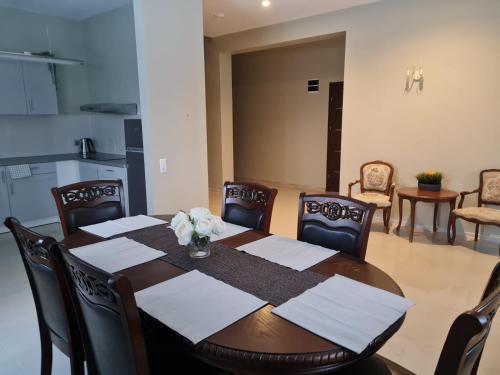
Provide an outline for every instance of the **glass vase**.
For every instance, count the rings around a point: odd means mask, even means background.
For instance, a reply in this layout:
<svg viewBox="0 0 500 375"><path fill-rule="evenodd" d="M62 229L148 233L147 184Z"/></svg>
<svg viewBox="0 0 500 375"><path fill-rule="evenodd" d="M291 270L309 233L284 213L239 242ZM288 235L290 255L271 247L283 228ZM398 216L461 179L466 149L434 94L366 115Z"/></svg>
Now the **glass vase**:
<svg viewBox="0 0 500 375"><path fill-rule="evenodd" d="M189 244L189 256L196 259L205 258L209 256L210 254L210 243L208 242L203 244L199 244L193 243Z"/></svg>

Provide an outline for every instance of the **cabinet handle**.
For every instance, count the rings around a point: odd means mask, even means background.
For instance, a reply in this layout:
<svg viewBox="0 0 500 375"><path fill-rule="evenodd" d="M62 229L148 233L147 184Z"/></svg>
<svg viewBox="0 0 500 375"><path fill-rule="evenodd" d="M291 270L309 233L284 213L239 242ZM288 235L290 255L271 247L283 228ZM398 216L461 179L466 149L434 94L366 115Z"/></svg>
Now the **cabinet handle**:
<svg viewBox="0 0 500 375"><path fill-rule="evenodd" d="M11 195L14 195L15 194L14 190L14 186L12 182L10 182L10 187Z"/></svg>
<svg viewBox="0 0 500 375"><path fill-rule="evenodd" d="M114 173L114 170L106 169L106 172L109 172Z"/></svg>
<svg viewBox="0 0 500 375"><path fill-rule="evenodd" d="M5 170L2 170L1 177L2 175L1 179L2 177L2 183L6 183L6 175Z"/></svg>

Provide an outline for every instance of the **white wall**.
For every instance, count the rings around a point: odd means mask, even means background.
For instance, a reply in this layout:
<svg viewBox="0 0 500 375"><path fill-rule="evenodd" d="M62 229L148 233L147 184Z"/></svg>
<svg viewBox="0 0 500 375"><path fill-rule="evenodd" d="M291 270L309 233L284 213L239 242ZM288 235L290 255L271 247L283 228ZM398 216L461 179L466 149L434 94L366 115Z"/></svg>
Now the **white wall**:
<svg viewBox="0 0 500 375"><path fill-rule="evenodd" d="M162 0L134 0L134 7L139 70L140 93L142 106L143 130L145 142L146 174L149 211L153 213L174 213L180 209L188 209L197 205L208 206L207 140L206 125L204 65L202 6L202 0L173 0L166 2ZM167 158L167 174L159 174L159 158Z"/></svg>
<svg viewBox="0 0 500 375"><path fill-rule="evenodd" d="M326 169L328 130L329 83L343 81L345 46L345 38L342 34L334 38L279 48L236 55L233 58L233 86L235 174L239 180L261 181L281 185L293 185L310 190L324 190L326 181ZM307 83L308 79L319 79L320 89L318 93L307 93Z"/></svg>
<svg viewBox="0 0 500 375"><path fill-rule="evenodd" d="M432 0L410 1L387 0L375 3L268 27L216 38L213 42L219 52L230 52L254 49L346 31L345 83L341 175L341 192L346 192L348 182L357 178L360 164L367 160L380 158L393 163L396 168L396 180L399 186L416 186L415 174L421 170L436 169L444 173L444 187L456 190L468 190L478 186L478 171L490 167L497 167L500 154L498 144L500 137L498 94L500 76L497 72L500 59L500 3L496 0ZM409 96L403 93L406 68L422 63L425 76L425 90L419 97L413 91ZM422 204L417 207L417 223L429 225L432 220L431 206ZM448 212L444 206L439 223L444 226ZM488 231L498 233L498 228L489 227ZM473 197L466 204L473 204Z"/></svg>

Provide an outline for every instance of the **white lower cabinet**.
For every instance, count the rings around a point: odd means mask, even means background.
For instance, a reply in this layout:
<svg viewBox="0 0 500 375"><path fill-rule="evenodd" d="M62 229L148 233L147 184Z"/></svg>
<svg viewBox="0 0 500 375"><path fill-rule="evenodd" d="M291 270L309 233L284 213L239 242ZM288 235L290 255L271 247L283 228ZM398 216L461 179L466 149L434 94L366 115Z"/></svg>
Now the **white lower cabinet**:
<svg viewBox="0 0 500 375"><path fill-rule="evenodd" d="M80 181L85 181L98 180L98 165L96 164L81 162L79 162Z"/></svg>

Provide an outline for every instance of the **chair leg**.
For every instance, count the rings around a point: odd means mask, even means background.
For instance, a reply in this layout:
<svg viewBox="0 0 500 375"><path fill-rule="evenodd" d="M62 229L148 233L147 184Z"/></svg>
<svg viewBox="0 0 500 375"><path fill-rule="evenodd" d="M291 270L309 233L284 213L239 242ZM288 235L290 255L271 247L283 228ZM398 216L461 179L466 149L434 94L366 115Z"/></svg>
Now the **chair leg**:
<svg viewBox="0 0 500 375"><path fill-rule="evenodd" d="M392 207L391 206L386 209L387 210L386 215L387 219L386 228L386 234L389 234L390 228L391 212Z"/></svg>
<svg viewBox="0 0 500 375"><path fill-rule="evenodd" d="M452 213L451 216L450 223L448 229L448 240L451 245L453 245L456 237L456 221L457 219L456 215Z"/></svg>
<svg viewBox="0 0 500 375"><path fill-rule="evenodd" d="M52 348L52 343L49 334L45 328L40 328L41 350L41 375L50 375L52 371L52 355L53 357Z"/></svg>
<svg viewBox="0 0 500 375"><path fill-rule="evenodd" d="M474 241L477 242L478 240L479 228L479 224L476 224L475 231L475 237Z"/></svg>
<svg viewBox="0 0 500 375"><path fill-rule="evenodd" d="M84 357L83 353L79 350L70 353L70 358L71 372L72 375L84 375L85 371L84 370Z"/></svg>

